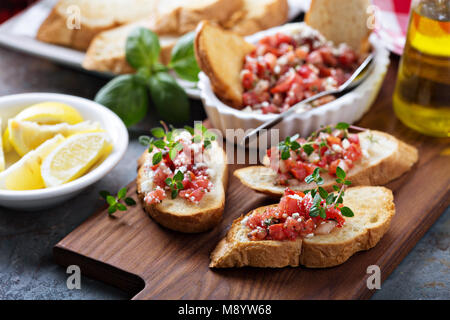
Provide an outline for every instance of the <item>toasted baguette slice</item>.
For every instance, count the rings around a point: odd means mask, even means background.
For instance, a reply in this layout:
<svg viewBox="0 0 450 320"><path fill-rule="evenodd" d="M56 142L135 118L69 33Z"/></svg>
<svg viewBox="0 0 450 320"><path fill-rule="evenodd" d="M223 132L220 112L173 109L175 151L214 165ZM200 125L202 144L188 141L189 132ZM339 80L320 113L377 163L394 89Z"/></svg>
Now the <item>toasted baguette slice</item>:
<svg viewBox="0 0 450 320"><path fill-rule="evenodd" d="M391 220L395 213L395 208L392 191L383 187L354 187L347 190L344 196L344 204L352 209L356 216L346 219L345 225L341 228L334 228L328 235L316 235L310 238L282 241L265 240L261 241L250 241L247 236L250 229L241 223L243 216L234 221L226 237L222 239L212 253L210 267L215 268L241 267L245 266L262 267L279 267L303 265L307 267L316 268L332 267L343 263L351 257L354 253L374 247L388 230ZM265 210L266 206L254 210L259 211Z"/></svg>
<svg viewBox="0 0 450 320"><path fill-rule="evenodd" d="M204 161L211 170L211 181L213 184L211 191L205 194L199 204L195 204L180 197L173 199L167 198L158 204L148 205L143 200L146 194L146 190L152 190L152 181L148 174L152 165L152 154L146 151L138 161L137 190L139 198L143 201L143 205L146 212L157 222L167 228L178 231L188 233L196 233L205 231L210 229L219 223L224 209L225 201L225 194L228 178L228 174L226 160L226 156L222 148L214 141L211 147L204 152Z"/></svg>
<svg viewBox="0 0 450 320"><path fill-rule="evenodd" d="M337 45L344 42L357 52L363 53L367 52L370 48L368 40L371 31L368 27L369 14L366 9L371 5L371 0L348 0L344 1L328 0L312 0L310 8L305 17L305 22L312 27L320 32L327 39L332 41Z"/></svg>
<svg viewBox="0 0 450 320"><path fill-rule="evenodd" d="M87 49L92 39L99 33L106 30L147 17L155 10L158 0L60 0L54 7L49 15L39 28L36 38L42 41L70 47L83 51ZM79 29L73 28L68 28L67 23L73 24L78 21L76 15L79 13Z"/></svg>
<svg viewBox="0 0 450 320"><path fill-rule="evenodd" d="M283 24L288 20L288 0L244 0L243 11L234 15L231 20L222 25L227 29L228 29L241 35L248 35Z"/></svg>
<svg viewBox="0 0 450 320"><path fill-rule="evenodd" d="M221 99L226 103L237 108L242 108L242 98L243 88L240 79L240 74L243 64L245 55L253 50L254 46L245 41L242 37L234 33L225 30L206 21L202 21L198 26L194 44L196 57L200 68L209 77L214 92L220 92Z"/></svg>
<svg viewBox="0 0 450 320"><path fill-rule="evenodd" d="M352 182L352 186L373 185L383 185L399 177L410 169L418 159L418 152L416 148L403 142L388 134L378 131L369 130L359 133L360 144L363 150L363 159L355 163L354 167L347 172L347 179ZM277 197L282 197L286 186L275 185L277 173L269 167L263 166L252 166L237 170L233 173L243 184L256 191ZM314 183L308 184L294 180L288 186L294 190L307 190L315 187ZM324 183L322 187L328 191L331 191L335 178L329 175L323 175Z"/></svg>
<svg viewBox="0 0 450 320"><path fill-rule="evenodd" d="M149 28L148 20L140 20L140 21L132 23L110 30L102 32L96 36L89 47L82 64L85 69L106 72L111 72L116 74L129 73L133 72L135 70L127 63L125 49L127 37L134 28L142 27ZM167 64L170 60L172 47L174 46L178 38L177 37L163 36L159 37L161 47L160 60L162 63Z"/></svg>
<svg viewBox="0 0 450 320"><path fill-rule="evenodd" d="M165 0L160 2L159 6L151 20L151 29L159 34L182 35L195 29L200 21L207 20L220 24L222 24L231 19L234 14L242 10L244 0L192 0L188 1L172 0Z"/></svg>

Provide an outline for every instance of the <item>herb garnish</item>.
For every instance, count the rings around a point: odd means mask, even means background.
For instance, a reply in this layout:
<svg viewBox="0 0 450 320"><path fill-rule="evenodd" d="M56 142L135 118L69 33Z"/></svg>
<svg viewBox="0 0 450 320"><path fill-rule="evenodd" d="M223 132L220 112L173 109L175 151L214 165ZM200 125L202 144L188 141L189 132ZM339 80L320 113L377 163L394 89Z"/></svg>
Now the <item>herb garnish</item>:
<svg viewBox="0 0 450 320"><path fill-rule="evenodd" d="M148 152L153 152L154 146L160 150L154 154L152 160L152 164L155 165L162 161L164 155L168 153L171 160L174 160L178 153L183 150L183 146L180 142L175 140L178 132L184 129L175 129L169 130L166 124L160 121L164 128L158 127L151 129L151 133L154 137L150 137L145 135L139 137L140 145L149 146ZM216 138L214 134L208 131L203 125L200 124L195 126L195 129L185 125L185 129L193 136L192 141L194 143L199 143L203 140L203 145L205 149L208 149Z"/></svg>
<svg viewBox="0 0 450 320"><path fill-rule="evenodd" d="M95 101L106 106L115 112L124 122L128 126L135 124L144 118L147 113L148 105L148 93L150 92L151 99L161 117L167 121L176 122L186 121L189 117L189 102L186 94L169 72L172 69L180 78L190 81L198 81L198 74L200 70L196 61L193 44L194 36L193 32L187 34L180 38L172 50L171 59L167 67L159 62L161 48L158 36L147 28L136 28L129 35L126 42L126 61L137 71L133 74L119 75L106 84L96 95Z"/></svg>
<svg viewBox="0 0 450 320"><path fill-rule="evenodd" d="M170 187L171 192L171 196L173 200L177 197L180 190L184 189L183 183L182 182L184 178L184 173L179 170L178 170L172 178L168 177L165 181L166 185Z"/></svg>
<svg viewBox="0 0 450 320"><path fill-rule="evenodd" d="M133 206L136 204L135 200L129 197L126 197L127 192L127 188L124 187L119 190L116 197L115 197L109 193L110 192L104 190L99 192L100 196L104 199L105 199L109 206L108 209L108 213L111 217L117 210L122 211L127 211L127 206ZM124 203L121 202L122 199Z"/></svg>
<svg viewBox="0 0 450 320"><path fill-rule="evenodd" d="M333 185L333 189L338 192L337 194L333 193L329 193L320 185L323 185L324 181L320 174L320 168L316 168L313 173L305 178L305 182L309 184L315 182L318 188L305 191L305 194L310 192L313 199L313 204L310 210L309 215L312 217L320 216L321 218L326 219L326 210L330 208L335 208L339 210L344 217L353 217L354 215L353 211L349 208L341 205L343 203L344 189L352 183L346 179L346 172L339 167L337 167L336 173L337 177L336 182L341 185L340 189L337 185Z"/></svg>

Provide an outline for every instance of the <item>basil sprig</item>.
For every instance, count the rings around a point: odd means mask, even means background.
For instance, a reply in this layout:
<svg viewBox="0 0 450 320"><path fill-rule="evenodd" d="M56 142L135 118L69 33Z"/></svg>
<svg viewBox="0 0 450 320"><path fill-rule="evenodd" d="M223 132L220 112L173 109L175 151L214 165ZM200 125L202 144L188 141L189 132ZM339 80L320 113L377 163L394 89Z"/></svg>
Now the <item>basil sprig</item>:
<svg viewBox="0 0 450 320"><path fill-rule="evenodd" d="M136 205L136 201L130 197L126 197L127 191L128 191L126 187L125 188L121 188L118 192L116 197L115 197L108 192L110 191L103 190L99 192L100 196L104 199L105 199L108 205L109 205L108 210L108 214L112 217L117 210L122 211L127 211L127 206L132 206Z"/></svg>
<svg viewBox="0 0 450 320"><path fill-rule="evenodd" d="M191 81L198 81L198 74L200 70L196 61L193 44L194 33L187 34L179 39L172 51L171 59L167 67L158 62L161 50L158 36L150 30L141 27L133 30L129 35L126 42L126 61L137 71L133 74L117 76L100 89L96 96L95 101L113 110L124 122L126 126L130 126L142 120L148 112L148 99L149 95L158 113L164 120L172 122L183 122L189 119L190 108L187 95L169 72L173 70L180 78Z"/></svg>

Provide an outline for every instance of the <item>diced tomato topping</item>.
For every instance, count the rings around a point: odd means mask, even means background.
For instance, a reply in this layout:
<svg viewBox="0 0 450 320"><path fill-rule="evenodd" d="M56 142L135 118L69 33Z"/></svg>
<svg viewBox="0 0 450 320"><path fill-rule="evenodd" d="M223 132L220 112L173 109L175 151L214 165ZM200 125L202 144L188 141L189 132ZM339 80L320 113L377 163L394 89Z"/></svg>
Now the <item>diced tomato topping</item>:
<svg viewBox="0 0 450 320"><path fill-rule="evenodd" d="M270 225L268 229L270 239L275 240L284 240L285 238L285 234L283 228L283 224L273 224L275 225Z"/></svg>
<svg viewBox="0 0 450 320"><path fill-rule="evenodd" d="M164 190L160 188L158 188L148 193L144 199L145 202L150 205L160 203L165 197L166 196Z"/></svg>
<svg viewBox="0 0 450 320"><path fill-rule="evenodd" d="M338 86L345 82L357 66L358 56L354 51L349 48L335 50L328 42L321 41L317 36L308 36L298 39L283 33L277 33L260 39L255 49L245 57L242 78L242 85L244 89L243 98L244 105L259 110L265 113L279 113L289 109L292 105L321 91L325 90L323 83L324 79L330 77L335 80L326 86ZM257 85L262 80L267 81L267 87ZM315 103L314 107L322 105L322 103ZM268 102L263 106L259 105L263 102ZM323 100L324 103L331 100Z"/></svg>
<svg viewBox="0 0 450 320"><path fill-rule="evenodd" d="M341 139L338 137L331 135L330 134L327 138L327 142L331 145L336 144L340 145L341 143Z"/></svg>
<svg viewBox="0 0 450 320"><path fill-rule="evenodd" d="M345 150L344 155L344 157L352 161L356 161L362 158L362 153L361 148L357 145L353 143Z"/></svg>

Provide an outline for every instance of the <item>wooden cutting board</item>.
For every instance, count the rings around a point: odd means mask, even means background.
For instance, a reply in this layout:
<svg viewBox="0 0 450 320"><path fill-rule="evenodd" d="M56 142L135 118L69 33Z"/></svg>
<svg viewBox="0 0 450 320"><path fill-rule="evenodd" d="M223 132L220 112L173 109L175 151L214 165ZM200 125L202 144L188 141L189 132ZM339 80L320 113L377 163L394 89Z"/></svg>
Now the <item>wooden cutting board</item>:
<svg viewBox="0 0 450 320"><path fill-rule="evenodd" d="M391 100L398 61L394 61L390 68L381 92L370 112L357 125L388 132L417 147L420 155L419 163L408 173L386 186L394 191L396 213L389 231L374 249L357 253L341 266L324 269L291 268L275 269L246 268L223 270L212 270L208 268L210 253L235 218L257 207L273 203L270 199L254 192L240 184L232 174L237 165L230 166L230 180L223 219L219 226L206 233L191 235L174 232L159 226L144 212L140 204L115 218L110 218L104 209L95 214L57 244L54 248L54 257L57 263L65 266L73 264L79 265L83 274L122 288L138 299L354 299L369 298L373 292L367 288L366 281L368 277L366 270L369 265L380 266L382 281L388 276L441 214L450 204L450 148L449 139L438 139L426 137L406 128L396 119L392 110ZM136 199L136 187L134 182L129 185L129 195Z"/></svg>

